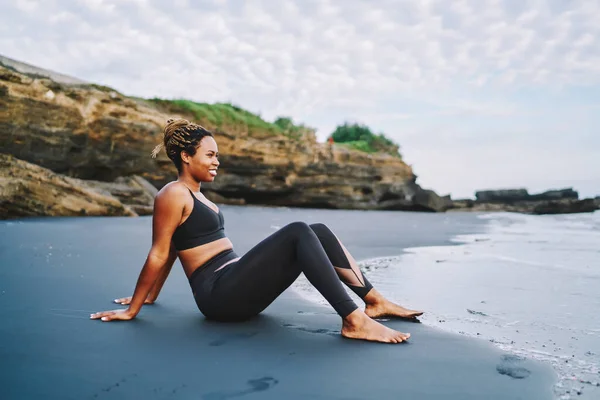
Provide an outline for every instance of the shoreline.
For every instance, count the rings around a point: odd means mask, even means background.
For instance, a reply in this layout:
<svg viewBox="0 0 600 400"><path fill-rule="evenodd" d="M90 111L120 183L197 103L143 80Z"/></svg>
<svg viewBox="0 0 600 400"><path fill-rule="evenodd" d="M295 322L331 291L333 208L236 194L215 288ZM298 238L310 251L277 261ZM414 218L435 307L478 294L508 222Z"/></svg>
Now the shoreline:
<svg viewBox="0 0 600 400"><path fill-rule="evenodd" d="M339 320L332 310L311 304L288 291L258 318L242 324L213 323L204 319L195 307L187 281L177 268L167 282L157 304L145 307L136 320L128 323L104 323L87 319L88 313L116 306L109 299L130 294L150 239L150 217L136 218L89 218L6 221L0 224L2 241L0 314L10 323L0 328L0 340L7 365L12 365L0 378L10 398L37 398L43 393L45 398L163 398L170 393L174 398L215 399L245 395L256 398L373 398L474 399L481 398L514 399L552 399L553 372L541 364L505 354L489 344L446 333L426 325L400 321L383 322L388 326L413 333L409 344L393 346L340 339ZM383 232L377 214L351 215L354 219L367 218L342 228L350 212L248 209L223 206L228 234L241 254L279 226L295 220L326 223L336 232L355 258L363 260L367 254L390 254L398 249L398 241ZM405 213L398 221L406 225L406 243L446 243L451 232L465 232L479 225L470 215L459 217ZM378 230L377 242L370 242L369 234ZM31 319L36 320L37 330L30 330Z"/></svg>
<svg viewBox="0 0 600 400"><path fill-rule="evenodd" d="M597 275L588 270L596 258L593 243L598 237L598 214L581 216L526 216L516 213L483 213L480 217L489 229L482 233L461 234L454 237L450 246L428 246L408 248L400 256L382 260L374 259L360 260L361 267L374 269L372 282L388 291L383 293L401 302L410 301L408 308L423 306L429 310L422 318L424 324L443 331L489 342L502 351L539 361L552 367L558 378L554 386L555 398L572 398L593 399L598 393L597 373L600 363L594 348L598 345L594 305L595 300L593 285ZM419 293L419 289L437 275L447 286L432 285L436 296L428 299ZM392 281L407 278L409 285L394 284L387 287L378 281L382 276ZM570 314L569 310L579 308L588 318ZM549 298L554 292L561 293L560 300L553 301ZM589 299L586 305L578 302L579 295ZM544 303L548 309L556 309L556 313L544 312ZM390 268L378 275L378 268ZM473 288L464 287L463 282L469 282ZM588 250L586 258L581 251ZM596 229L588 232L584 227ZM572 261L569 254L576 257Z"/></svg>

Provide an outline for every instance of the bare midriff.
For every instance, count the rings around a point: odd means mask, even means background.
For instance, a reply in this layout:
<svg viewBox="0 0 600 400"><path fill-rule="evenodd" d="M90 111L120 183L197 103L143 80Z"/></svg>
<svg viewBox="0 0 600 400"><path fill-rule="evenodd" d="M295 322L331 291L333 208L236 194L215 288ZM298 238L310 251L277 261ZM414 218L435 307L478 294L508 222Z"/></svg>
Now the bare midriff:
<svg viewBox="0 0 600 400"><path fill-rule="evenodd" d="M192 248L183 250L178 252L178 256L185 272L186 276L189 278L195 270L203 265L218 254L222 252L233 248L232 242L227 238L222 238L206 244ZM227 262L227 264L235 261L240 258L236 258ZM221 268L225 266L224 264Z"/></svg>

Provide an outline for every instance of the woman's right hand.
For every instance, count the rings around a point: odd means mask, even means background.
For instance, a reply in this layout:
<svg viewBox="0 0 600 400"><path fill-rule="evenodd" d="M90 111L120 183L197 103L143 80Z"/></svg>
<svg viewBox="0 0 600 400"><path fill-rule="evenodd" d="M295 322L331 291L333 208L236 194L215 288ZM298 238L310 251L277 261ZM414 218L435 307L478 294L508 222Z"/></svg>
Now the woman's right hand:
<svg viewBox="0 0 600 400"><path fill-rule="evenodd" d="M117 320L125 321L132 320L137 315L128 309L120 309L118 310L106 311L94 313L90 315L90 319L100 319L105 322L110 321L119 321Z"/></svg>
<svg viewBox="0 0 600 400"><path fill-rule="evenodd" d="M130 297L121 298L113 300L113 302L119 304L124 305L128 305L131 303L132 297L133 296L128 296ZM154 304L154 301L148 298L147 297L143 304Z"/></svg>

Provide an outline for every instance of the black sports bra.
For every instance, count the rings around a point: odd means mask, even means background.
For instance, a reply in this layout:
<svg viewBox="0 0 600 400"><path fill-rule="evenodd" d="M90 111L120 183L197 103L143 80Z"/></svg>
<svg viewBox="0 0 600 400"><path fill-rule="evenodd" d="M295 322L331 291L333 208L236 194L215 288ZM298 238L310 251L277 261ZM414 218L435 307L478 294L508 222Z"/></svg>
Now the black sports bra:
<svg viewBox="0 0 600 400"><path fill-rule="evenodd" d="M224 218L219 208L218 214L208 206L196 198L196 196L188 189L194 201L194 205L192 211L186 221L177 227L172 238L175 248L179 251L206 244L225 237L224 228Z"/></svg>

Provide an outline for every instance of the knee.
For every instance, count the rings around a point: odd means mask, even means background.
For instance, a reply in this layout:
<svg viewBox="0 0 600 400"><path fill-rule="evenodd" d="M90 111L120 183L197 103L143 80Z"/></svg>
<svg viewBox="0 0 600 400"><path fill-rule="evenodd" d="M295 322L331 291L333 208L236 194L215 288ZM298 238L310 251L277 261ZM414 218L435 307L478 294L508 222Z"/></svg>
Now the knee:
<svg viewBox="0 0 600 400"><path fill-rule="evenodd" d="M287 225L283 228L281 228L291 233L301 235L312 231L308 224L307 223L298 221L299 222L293 222Z"/></svg>
<svg viewBox="0 0 600 400"><path fill-rule="evenodd" d="M332 235L331 231L325 224L321 223L315 223L310 225L310 227L315 233L318 237L322 237L328 235Z"/></svg>

